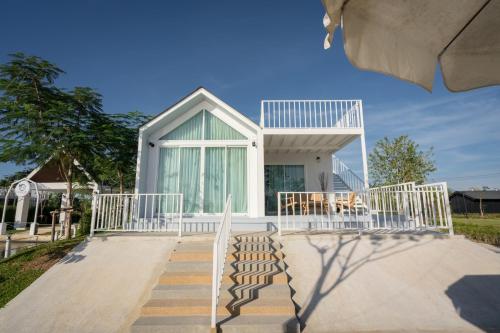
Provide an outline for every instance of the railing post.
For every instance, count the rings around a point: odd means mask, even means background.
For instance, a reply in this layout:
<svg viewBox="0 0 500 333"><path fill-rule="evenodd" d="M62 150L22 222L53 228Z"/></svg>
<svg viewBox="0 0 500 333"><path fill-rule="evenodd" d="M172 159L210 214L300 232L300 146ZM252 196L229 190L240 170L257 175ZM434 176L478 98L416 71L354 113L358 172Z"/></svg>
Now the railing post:
<svg viewBox="0 0 500 333"><path fill-rule="evenodd" d="M216 327L217 302L217 298L218 280L218 253L217 242L214 242L213 247L213 264L212 287L212 293L211 316L211 328L215 329Z"/></svg>
<svg viewBox="0 0 500 333"><path fill-rule="evenodd" d="M92 205L92 213L91 222L90 237L94 237L96 219L97 207L97 193L94 192L93 194Z"/></svg>
<svg viewBox="0 0 500 333"><path fill-rule="evenodd" d="M447 184L445 181L442 185L444 197L446 214L447 218L449 234L450 236L454 236L454 232L452 219L450 207L448 193Z"/></svg>
<svg viewBox="0 0 500 333"><path fill-rule="evenodd" d="M280 203L281 196L281 192L278 192L277 194L277 198L278 220L278 235L280 236L282 235L281 218L281 201Z"/></svg>
<svg viewBox="0 0 500 333"><path fill-rule="evenodd" d="M180 200L179 217L179 224L178 237L182 237L182 231L183 213L183 193L181 193L180 196Z"/></svg>
<svg viewBox="0 0 500 333"><path fill-rule="evenodd" d="M11 249L11 237L12 236L8 235L5 242L4 258L8 258L10 257Z"/></svg>

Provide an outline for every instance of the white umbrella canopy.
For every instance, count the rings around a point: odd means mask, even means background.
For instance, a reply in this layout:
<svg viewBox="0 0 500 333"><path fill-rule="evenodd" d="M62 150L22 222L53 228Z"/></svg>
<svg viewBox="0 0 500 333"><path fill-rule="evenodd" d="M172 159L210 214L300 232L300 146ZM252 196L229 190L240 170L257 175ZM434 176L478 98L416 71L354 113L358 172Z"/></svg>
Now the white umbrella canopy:
<svg viewBox="0 0 500 333"><path fill-rule="evenodd" d="M500 0L322 0L326 12L323 22L328 33L325 40L325 49L329 48L333 40L333 35L336 27L342 24L345 52L352 64L359 68L385 73L418 84L431 92L437 62L440 62L445 84L450 91L464 91L481 87L500 84Z"/></svg>

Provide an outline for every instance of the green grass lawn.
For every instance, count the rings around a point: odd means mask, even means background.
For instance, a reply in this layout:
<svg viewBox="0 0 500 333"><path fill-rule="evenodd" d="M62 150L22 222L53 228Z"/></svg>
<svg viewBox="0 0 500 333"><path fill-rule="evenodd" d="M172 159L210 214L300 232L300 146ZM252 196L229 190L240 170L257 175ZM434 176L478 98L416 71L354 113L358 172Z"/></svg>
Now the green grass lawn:
<svg viewBox="0 0 500 333"><path fill-rule="evenodd" d="M0 261L0 308L6 304L34 281L69 252L85 238L83 237L78 237L71 240L63 240L53 243L49 243L26 249L6 259Z"/></svg>
<svg viewBox="0 0 500 333"><path fill-rule="evenodd" d="M500 246L500 214L493 214L482 217L478 215L469 215L468 218L463 215L455 215L452 217L455 233L464 235L468 238L473 240L482 242L497 246Z"/></svg>
<svg viewBox="0 0 500 333"><path fill-rule="evenodd" d="M462 215L453 215L452 219L454 223L456 222L462 224L474 224L484 226L492 226L498 228L500 228L500 214L498 215L487 215L483 218L482 218L478 215L471 215L467 218Z"/></svg>

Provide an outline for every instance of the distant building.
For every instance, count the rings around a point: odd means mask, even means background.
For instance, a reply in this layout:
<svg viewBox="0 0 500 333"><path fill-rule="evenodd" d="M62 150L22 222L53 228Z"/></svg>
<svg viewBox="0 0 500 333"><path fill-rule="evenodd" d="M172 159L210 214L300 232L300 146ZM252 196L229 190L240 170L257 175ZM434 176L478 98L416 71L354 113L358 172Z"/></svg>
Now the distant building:
<svg viewBox="0 0 500 333"><path fill-rule="evenodd" d="M481 202L484 213L500 213L500 191L496 190L481 190L479 191L456 191L451 194L450 199L450 205L453 213L461 214L466 213L480 213L480 202Z"/></svg>

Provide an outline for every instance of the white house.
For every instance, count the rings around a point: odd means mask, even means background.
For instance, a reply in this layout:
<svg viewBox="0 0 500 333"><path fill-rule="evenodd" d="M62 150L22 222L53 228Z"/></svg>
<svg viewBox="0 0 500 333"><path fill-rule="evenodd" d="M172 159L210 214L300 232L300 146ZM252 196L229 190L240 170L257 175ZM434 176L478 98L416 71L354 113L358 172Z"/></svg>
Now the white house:
<svg viewBox="0 0 500 333"><path fill-rule="evenodd" d="M136 184L134 194L100 194L94 197L93 231L178 231L214 231L226 207L227 199L231 198L230 214L240 229L252 230L345 229L392 229L451 228L451 219L445 182L418 186L413 182L369 189L364 130L362 102L358 100L266 100L261 102L260 125L254 122L203 88L198 88L141 127L139 131ZM359 137L364 176L359 177L333 155Z"/></svg>
<svg viewBox="0 0 500 333"><path fill-rule="evenodd" d="M136 193L183 193L183 214L191 216L221 215L227 195L232 194L232 214L253 217L260 217L277 214L276 193L282 191L305 192L333 192L332 155L360 136L364 175L364 186L368 185L362 105L360 100L284 101L262 101L260 126L203 88L199 88L162 112L140 128L138 157L137 162ZM323 189L320 179L321 174L325 174Z"/></svg>

